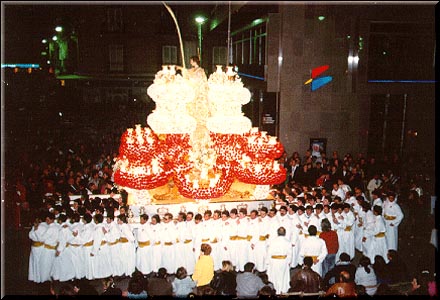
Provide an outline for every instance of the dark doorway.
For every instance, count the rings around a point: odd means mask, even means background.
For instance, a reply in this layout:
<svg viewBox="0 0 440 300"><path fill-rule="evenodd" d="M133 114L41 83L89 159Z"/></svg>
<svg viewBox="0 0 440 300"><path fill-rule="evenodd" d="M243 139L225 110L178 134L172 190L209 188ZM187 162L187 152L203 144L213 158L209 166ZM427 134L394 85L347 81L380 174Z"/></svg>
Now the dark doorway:
<svg viewBox="0 0 440 300"><path fill-rule="evenodd" d="M387 95L372 95L371 99L370 124L368 138L368 155L381 156L387 153L395 153L402 154L405 136L406 102L406 95L399 94L395 95L385 94Z"/></svg>

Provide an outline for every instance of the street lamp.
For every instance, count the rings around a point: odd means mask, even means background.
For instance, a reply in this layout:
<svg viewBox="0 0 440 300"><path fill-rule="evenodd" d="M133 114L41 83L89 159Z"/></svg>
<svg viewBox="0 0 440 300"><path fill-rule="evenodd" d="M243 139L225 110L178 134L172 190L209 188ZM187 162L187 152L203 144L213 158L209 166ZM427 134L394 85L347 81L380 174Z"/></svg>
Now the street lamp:
<svg viewBox="0 0 440 300"><path fill-rule="evenodd" d="M199 47L199 51L200 65L202 61L202 25L206 20L206 18L202 16L197 16L195 19L196 22L198 26L198 35Z"/></svg>

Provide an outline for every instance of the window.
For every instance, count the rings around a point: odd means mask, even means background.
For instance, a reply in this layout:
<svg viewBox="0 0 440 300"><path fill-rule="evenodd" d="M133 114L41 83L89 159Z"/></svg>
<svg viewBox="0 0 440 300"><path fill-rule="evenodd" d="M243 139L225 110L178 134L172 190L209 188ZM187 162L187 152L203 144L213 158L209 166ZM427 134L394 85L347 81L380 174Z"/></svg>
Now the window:
<svg viewBox="0 0 440 300"><path fill-rule="evenodd" d="M177 47L175 46L163 46L162 49L162 64L167 65L175 65L178 63L177 60Z"/></svg>
<svg viewBox="0 0 440 300"><path fill-rule="evenodd" d="M434 62L436 38L434 24L430 23L380 22L371 22L370 27L368 62L368 80L385 80L426 81L435 79L435 66Z"/></svg>
<svg viewBox="0 0 440 300"><path fill-rule="evenodd" d="M109 45L109 70L112 71L122 71L124 70L123 49L123 45L117 44L111 44L113 45Z"/></svg>
<svg viewBox="0 0 440 300"><path fill-rule="evenodd" d="M215 70L215 66L218 65L226 65L227 63L227 47L213 47L213 55L212 60L213 70Z"/></svg>
<svg viewBox="0 0 440 300"><path fill-rule="evenodd" d="M122 9L120 8L111 8L107 9L107 27L108 31L113 32L121 32L123 28L122 13Z"/></svg>

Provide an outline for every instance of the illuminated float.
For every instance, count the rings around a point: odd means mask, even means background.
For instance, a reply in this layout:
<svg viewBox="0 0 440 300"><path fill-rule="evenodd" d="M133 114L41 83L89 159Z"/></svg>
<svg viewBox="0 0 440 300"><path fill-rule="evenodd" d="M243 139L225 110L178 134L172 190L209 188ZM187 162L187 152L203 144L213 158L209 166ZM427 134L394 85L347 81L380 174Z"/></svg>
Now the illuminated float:
<svg viewBox="0 0 440 300"><path fill-rule="evenodd" d="M242 113L242 106L250 101L251 94L231 67L217 66L217 70L207 78L202 68L186 70L184 65L180 74L173 65L164 67L156 74L152 85L146 91L156 104L154 111L147 118L148 128L138 125L125 131L122 136L118 155L114 168L114 182L129 193L128 204L134 206L163 205L189 203L203 204L268 199L270 186L285 181L287 171L277 162L285 149L276 137L252 127L251 121Z"/></svg>

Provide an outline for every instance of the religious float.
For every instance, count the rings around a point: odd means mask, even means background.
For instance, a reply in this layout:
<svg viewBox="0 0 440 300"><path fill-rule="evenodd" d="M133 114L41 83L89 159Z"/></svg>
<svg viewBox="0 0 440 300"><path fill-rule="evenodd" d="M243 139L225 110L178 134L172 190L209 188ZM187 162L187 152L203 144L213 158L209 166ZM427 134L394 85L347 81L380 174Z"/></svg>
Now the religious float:
<svg viewBox="0 0 440 300"><path fill-rule="evenodd" d="M207 78L205 72L202 68L185 69L185 63L178 71L175 65L166 65L156 74L152 85L148 87L147 92L156 105L154 110L147 118L148 128L137 125L133 128L128 128L121 137L119 152L114 168L114 182L122 189L128 191L128 204L135 217L142 213L150 214L171 212L175 215L180 211L203 212L207 209L228 209L246 207L248 211L271 205L270 189L272 185L282 183L286 177L286 169L276 161L282 155L284 148L277 138L252 126L251 120L243 115L242 106L250 101L251 94L232 67L217 66L217 70ZM181 44L182 58L184 63L183 49Z"/></svg>

